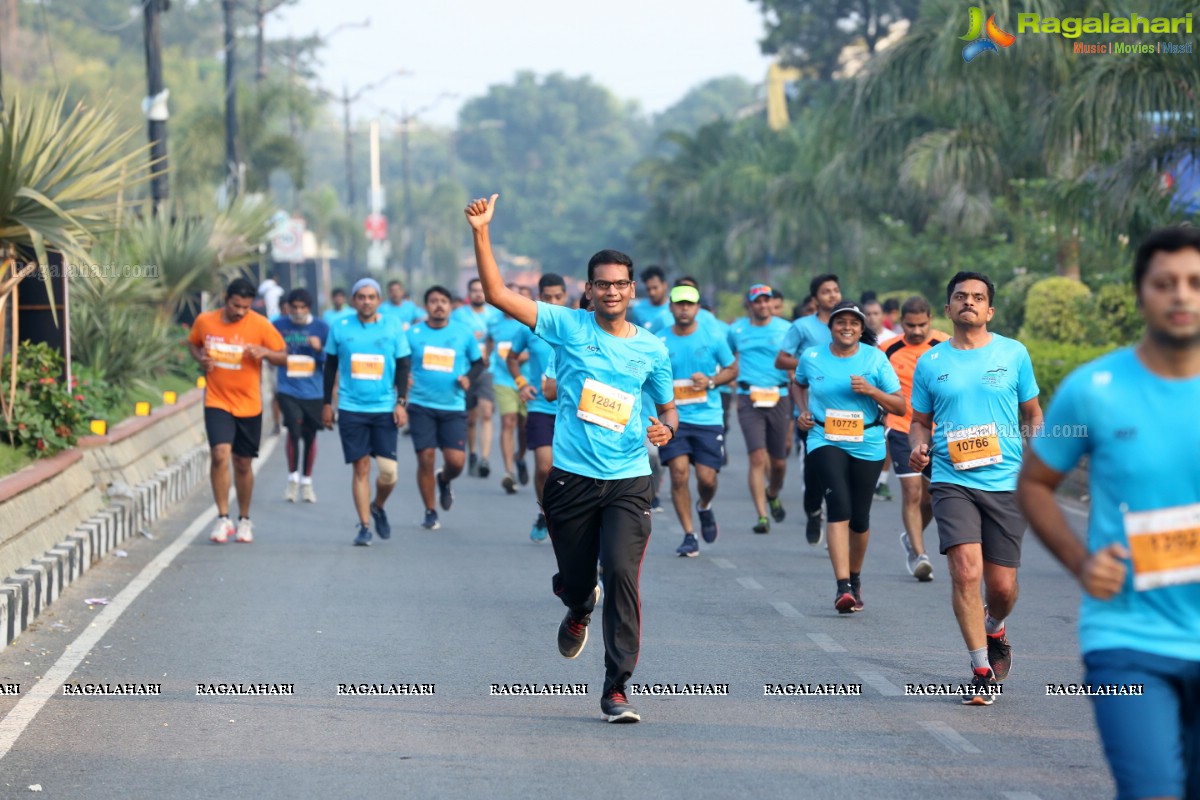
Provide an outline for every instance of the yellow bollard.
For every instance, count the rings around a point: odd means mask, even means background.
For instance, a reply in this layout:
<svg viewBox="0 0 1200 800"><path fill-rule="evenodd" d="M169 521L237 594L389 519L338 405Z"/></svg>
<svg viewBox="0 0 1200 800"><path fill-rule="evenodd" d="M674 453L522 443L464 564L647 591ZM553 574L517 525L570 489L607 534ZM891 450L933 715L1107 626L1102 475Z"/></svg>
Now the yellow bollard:
<svg viewBox="0 0 1200 800"><path fill-rule="evenodd" d="M177 398L176 392L172 391L164 391L163 396L163 401L165 405L175 405Z"/></svg>
<svg viewBox="0 0 1200 800"><path fill-rule="evenodd" d="M103 436L107 434L107 424L106 420L91 420L90 425L90 430L94 435Z"/></svg>
<svg viewBox="0 0 1200 800"><path fill-rule="evenodd" d="M136 416L148 416L150 413L150 403L146 401L140 401L136 403L135 410Z"/></svg>

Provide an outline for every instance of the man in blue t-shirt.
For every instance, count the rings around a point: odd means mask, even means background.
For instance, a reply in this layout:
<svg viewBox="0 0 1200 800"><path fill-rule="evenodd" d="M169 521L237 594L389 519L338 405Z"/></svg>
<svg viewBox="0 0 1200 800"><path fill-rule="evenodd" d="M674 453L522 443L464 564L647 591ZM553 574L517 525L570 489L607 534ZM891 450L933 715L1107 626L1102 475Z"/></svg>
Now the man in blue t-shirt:
<svg viewBox="0 0 1200 800"><path fill-rule="evenodd" d="M1138 308L1147 326L1139 344L1113 352L1077 369L1058 387L1019 477L1018 498L1034 532L1079 582L1085 591L1079 614L1079 637L1098 728L1120 797L1200 798L1200 473L1195 462L1200 445L1195 409L1200 406L1200 230L1187 225L1153 231L1136 252L1133 279ZM1083 457L1087 455L1091 505L1086 544L1073 533L1055 500L1055 489ZM1104 691L1141 686L1140 697Z"/></svg>
<svg viewBox="0 0 1200 800"><path fill-rule="evenodd" d="M772 308L773 289L765 284L755 284L748 289L745 302L750 315L732 323L728 333L728 342L739 362L737 414L749 454L749 489L758 517L752 531L759 534L770 533L769 512L776 522L783 522L786 514L779 495L782 490L787 468L787 457L790 450L792 423L792 402L788 393L789 374L775 366L775 357L789 328L788 322L773 315Z"/></svg>
<svg viewBox="0 0 1200 800"><path fill-rule="evenodd" d="M545 514L540 509L542 503L546 479L552 466L552 450L556 410L555 379L549 375L554 358L554 349L526 326L522 325L513 341L507 360L507 365L521 398L527 405L526 438L527 447L533 450L535 464L534 483L539 512L530 533L531 541L542 542L548 534ZM565 281L559 274L545 273L539 280L539 299L548 304L565 307L568 299ZM521 372L522 364L529 369L527 375Z"/></svg>
<svg viewBox="0 0 1200 800"><path fill-rule="evenodd" d="M586 643L588 624L598 596L597 557L603 570L604 594L605 681L601 699L602 717L610 722L637 722L641 717L628 702L625 686L635 668L640 647L641 616L639 582L640 567L651 530L649 465L643 438L660 447L670 441L679 422L674 403L669 353L655 336L626 320L628 307L635 293L632 261L619 251L602 250L589 260L587 290L596 309L591 313L529 300L505 287L491 250L489 227L497 194L488 200L475 200L465 209L473 234L478 271L488 300L527 326L554 348L558 398L554 445L554 465L545 487L544 504L559 572L553 579L554 590L568 609L558 631L559 652L567 658L577 658ZM642 387L649 383L657 417L642 406Z"/></svg>
<svg viewBox="0 0 1200 800"><path fill-rule="evenodd" d="M343 288L338 287L333 289L331 293L331 307L325 310L322 316L323 321L330 326L340 319L353 316L357 313L355 308L347 303L346 293Z"/></svg>
<svg viewBox="0 0 1200 800"><path fill-rule="evenodd" d="M286 295L290 316L274 323L287 345L287 365L280 371L276 395L288 436L287 442L288 478L284 499L295 503L298 493L302 493L304 502L316 503L316 496L312 481L312 474L316 453L315 438L322 425L322 391L325 342L330 328L323 320L315 319L311 313L313 297L306 289L298 288Z"/></svg>
<svg viewBox="0 0 1200 800"><path fill-rule="evenodd" d="M724 460L725 440L722 403L717 387L735 380L738 373L737 360L719 327L711 324L701 324L698 317L700 292L690 284L673 287L669 296L674 325L658 335L670 354L673 378L674 396L680 422L676 436L658 452L661 461L670 470L673 502L684 532L684 541L676 551L679 556L694 557L700 552L694 531L689 488L690 466L694 464L699 498L697 506L702 536L710 544L718 537L718 525L711 505L717 491L717 477Z"/></svg>
<svg viewBox="0 0 1200 800"><path fill-rule="evenodd" d="M332 402L334 386L338 387L339 433L346 463L353 464L352 494L360 524L354 545L369 546L372 536L370 525L372 520L381 539L389 539L392 531L383 506L398 480L396 454L399 428L408 423L406 410L410 364L408 341L395 321L378 314L381 292L379 284L371 278L363 278L354 284L351 295L357 311L355 316L342 319L331 327L326 346L322 416L325 427L332 429L334 420ZM370 500L371 457L376 459L378 466L375 501Z"/></svg>
<svg viewBox="0 0 1200 800"><path fill-rule="evenodd" d="M495 394L492 374L486 370L468 389L466 400L467 418L467 429L468 475L486 478L490 475L489 457L492 441ZM488 329L492 322L500 316L500 311L486 303L481 282L476 277L468 281L468 303L452 311L452 319L465 325L471 330L479 346L486 365L490 355L488 344Z"/></svg>
<svg viewBox="0 0 1200 800"><path fill-rule="evenodd" d="M454 502L450 483L463 471L467 433L466 396L472 381L477 381L485 370L479 346L472 332L465 326L451 319L452 299L449 290L441 286L433 286L424 295L427 318L408 329L407 337L412 353L412 386L408 407L412 439L418 462L417 484L425 506L424 529L435 530L441 527L434 503L434 491L436 483L441 509L448 511ZM442 450L443 468L435 473L436 449Z"/></svg>
<svg viewBox="0 0 1200 800"><path fill-rule="evenodd" d="M652 265L645 268L640 274L641 287L647 296L631 303L629 317L630 321L656 334L673 324L673 320L668 301L668 286L664 270L660 266Z"/></svg>
<svg viewBox="0 0 1200 800"><path fill-rule="evenodd" d="M910 468L919 473L932 461L931 495L942 555L946 555L952 582L952 605L972 663L971 691L963 696L964 704L991 705L1012 663L1004 622L1017 600L1017 574L1026 523L1016 504L1015 489L1023 451L1023 437L1043 424L1038 389L1028 351L1023 345L986 329L994 314L995 284L978 272L959 272L948 282L946 312L954 326L953 338L920 356L913 376ZM987 600L981 601L981 583Z"/></svg>
<svg viewBox="0 0 1200 800"><path fill-rule="evenodd" d="M379 315L394 317L403 331L407 331L414 324L426 318L426 312L415 304L406 294L403 284L398 280L391 280L387 286L388 299L379 308Z"/></svg>

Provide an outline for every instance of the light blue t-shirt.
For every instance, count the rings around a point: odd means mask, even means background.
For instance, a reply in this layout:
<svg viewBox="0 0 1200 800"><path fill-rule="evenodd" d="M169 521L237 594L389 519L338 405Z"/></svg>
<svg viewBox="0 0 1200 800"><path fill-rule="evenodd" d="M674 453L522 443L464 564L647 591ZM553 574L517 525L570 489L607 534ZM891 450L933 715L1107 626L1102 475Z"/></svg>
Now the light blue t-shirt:
<svg viewBox="0 0 1200 800"><path fill-rule="evenodd" d="M786 387L789 380L788 371L774 368L775 358L782 348L782 342L790 326L788 322L774 316L764 326L755 326L749 317L744 317L731 324L728 334L728 343L739 359L738 394L749 394L748 386L771 387Z"/></svg>
<svg viewBox="0 0 1200 800"><path fill-rule="evenodd" d="M471 362L481 359L481 352L472 332L465 326L451 319L442 328L432 328L427 321L414 324L407 332L407 339L412 350L412 386L409 396L409 403L427 408L450 411L466 411L466 392L458 382L458 378L469 373Z"/></svg>
<svg viewBox="0 0 1200 800"><path fill-rule="evenodd" d="M659 306L653 305L647 297L633 307L632 321L652 332L659 333L665 328L674 324L674 319L671 313L669 301Z"/></svg>
<svg viewBox="0 0 1200 800"><path fill-rule="evenodd" d="M554 359L554 352L552 347L525 326L518 323L519 329L512 343L512 352L516 353L529 352L529 358L524 365L530 369L526 377L537 392L531 400L527 402L527 410L532 413L556 414L556 403L546 400L542 393L542 378L547 376Z"/></svg>
<svg viewBox="0 0 1200 800"><path fill-rule="evenodd" d="M954 349L952 339L921 356L914 371L911 404L914 413L932 413L935 426L932 442L932 482L954 484L986 491L1015 491L1023 450L1018 404L1038 397L1039 391L1027 349L1019 342L992 332L992 341L982 347L968 350ZM979 464L955 469L951 461L950 440L954 440L956 453L961 465Z"/></svg>
<svg viewBox="0 0 1200 800"><path fill-rule="evenodd" d="M395 317L400 322L402 330L406 331L417 322L426 319L427 315L425 311L407 298L398 305L393 304L387 299L379 306L378 313L382 315Z"/></svg>
<svg viewBox="0 0 1200 800"><path fill-rule="evenodd" d="M338 405L341 410L363 413L391 413L396 405L395 378L395 360L411 354L407 339L396 321L388 317L378 317L374 323L365 324L356 316L344 318L331 325L326 347L326 354L338 357L339 387Z"/></svg>
<svg viewBox="0 0 1200 800"><path fill-rule="evenodd" d="M1091 553L1115 542L1130 548L1130 540L1150 542L1153 532L1180 531L1200 527L1200 473L1195 460L1200 450L1200 427L1195 420L1195 410L1200 407L1200 378L1170 379L1153 374L1142 364L1133 348L1124 348L1076 369L1058 388L1047 411L1043 431L1031 444L1036 455L1056 472L1067 473L1083 455L1089 456L1089 486L1091 502L1087 547ZM1174 658L1200 661L1200 569L1192 567L1190 576L1176 575L1192 582L1136 590L1132 564L1124 586L1114 598L1103 602L1084 593L1079 618L1079 635L1082 651L1128 648ZM1148 518L1148 512L1169 510L1177 517L1172 520ZM1157 583L1147 570L1144 585ZM1126 512L1135 535L1127 534Z"/></svg>
<svg viewBox="0 0 1200 800"><path fill-rule="evenodd" d="M734 356L728 344L717 327L711 324L701 324L698 320L694 331L686 337L676 334L673 326L667 328L658 336L669 352L674 381L687 381L686 389L691 387L691 376L698 371L712 378L720 369L730 366L734 361ZM695 425L723 425L724 415L719 392L714 389L704 393L704 399L698 402L683 398L677 393L675 399L680 421Z"/></svg>
<svg viewBox="0 0 1200 800"><path fill-rule="evenodd" d="M322 318L325 323L330 326L334 325L338 320L356 315L356 309L347 304L340 311L330 308L323 312Z"/></svg>
<svg viewBox="0 0 1200 800"><path fill-rule="evenodd" d="M812 347L802 351L795 374L796 383L809 388L808 408L816 423L809 433L807 445L809 453L822 446L838 446L855 458L871 461L879 461L886 458L885 429L883 423L886 416L875 401L866 395L855 393L851 387L851 376L862 376L886 394L893 394L901 390L899 378L884 353L876 347L860 344L856 354L844 358L833 355L829 345ZM862 441L829 440L826 436L826 428L836 432L838 416L830 411L861 413Z"/></svg>
<svg viewBox="0 0 1200 800"><path fill-rule="evenodd" d="M507 366L506 359L508 353L511 349L515 340L522 330L529 331L528 327L524 325L517 320L502 314L489 324L488 335L494 344L489 360L489 369L493 376L494 386L504 386L516 390L516 384ZM526 372L522 366L522 373Z"/></svg>
<svg viewBox="0 0 1200 800"><path fill-rule="evenodd" d="M635 336L623 339L601 330L594 313L537 302L538 318L533 332L554 347L559 397L553 446L555 466L569 472L601 480L626 479L650 474L648 454L643 441L651 410L644 409L641 396L645 384L654 403L667 404L674 398L669 354L657 337L634 325Z"/></svg>
<svg viewBox="0 0 1200 800"><path fill-rule="evenodd" d="M492 321L503 316L502 312L490 305L485 305L482 311L477 314L469 304L452 311L451 319L465 325L472 333L476 341L482 348L486 341L488 334L488 328Z"/></svg>
<svg viewBox="0 0 1200 800"><path fill-rule="evenodd" d="M796 319L790 323L789 328L780 349L789 354L796 356L802 351L832 343L832 335L828 324L821 322L816 313Z"/></svg>

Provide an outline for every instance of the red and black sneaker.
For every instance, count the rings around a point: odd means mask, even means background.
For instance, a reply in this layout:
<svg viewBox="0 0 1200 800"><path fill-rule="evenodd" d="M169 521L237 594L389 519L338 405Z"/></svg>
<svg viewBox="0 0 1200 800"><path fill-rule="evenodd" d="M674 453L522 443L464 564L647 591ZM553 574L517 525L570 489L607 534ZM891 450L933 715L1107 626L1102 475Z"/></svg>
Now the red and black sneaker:
<svg viewBox="0 0 1200 800"><path fill-rule="evenodd" d="M588 639L587 627L590 621L590 614L582 617L575 617L569 610L561 622L558 633L558 647L561 655L569 659L575 659L582 651Z"/></svg>
<svg viewBox="0 0 1200 800"><path fill-rule="evenodd" d="M995 675L994 671L990 669L985 670L975 669L970 683L967 692L962 695L962 705L972 705L987 706L993 704L996 697L1001 694L1002 688Z"/></svg>
<svg viewBox="0 0 1200 800"><path fill-rule="evenodd" d="M602 719L611 723L635 723L640 721L640 714L628 702L623 685L606 690L601 699Z"/></svg>
<svg viewBox="0 0 1200 800"><path fill-rule="evenodd" d="M835 608L839 613L844 614L855 612L855 606L858 602L854 595L850 592L844 592L835 597Z"/></svg>
<svg viewBox="0 0 1200 800"><path fill-rule="evenodd" d="M1010 672L1012 658L1011 647L1006 637L1003 627L997 635L987 635L987 650L988 660L997 680L1004 681Z"/></svg>

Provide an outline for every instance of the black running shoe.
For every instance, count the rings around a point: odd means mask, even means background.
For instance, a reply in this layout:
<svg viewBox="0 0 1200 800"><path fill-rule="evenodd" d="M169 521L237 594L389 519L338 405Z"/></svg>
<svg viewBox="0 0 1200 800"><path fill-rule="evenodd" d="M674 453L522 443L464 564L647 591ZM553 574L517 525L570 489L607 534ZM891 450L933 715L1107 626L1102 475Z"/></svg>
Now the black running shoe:
<svg viewBox="0 0 1200 800"><path fill-rule="evenodd" d="M451 509L454 500L454 496L449 481L444 480L444 472L440 469L436 475L436 481L439 492L439 502L442 509L447 511Z"/></svg>
<svg viewBox="0 0 1200 800"><path fill-rule="evenodd" d="M806 538L808 543L814 547L820 544L823 537L823 533L822 524L823 520L821 512L814 514L809 514L807 518L806 529Z"/></svg>
<svg viewBox="0 0 1200 800"><path fill-rule="evenodd" d="M989 669L985 672L975 670L967 692L962 695L962 705L991 705L1002 690L993 670Z"/></svg>
<svg viewBox="0 0 1200 800"><path fill-rule="evenodd" d="M986 636L988 660L997 680L1002 681L1006 679L1011 667L1011 647L1008 641L1004 629L997 636L990 635Z"/></svg>
<svg viewBox="0 0 1200 800"><path fill-rule="evenodd" d="M770 512L775 522L779 523L783 522L786 517L786 511L783 507L779 496L773 497L767 496Z"/></svg>
<svg viewBox="0 0 1200 800"><path fill-rule="evenodd" d="M844 592L835 597L835 609L841 614L846 614L851 613L856 610L855 606L858 601L852 593L848 592Z"/></svg>
<svg viewBox="0 0 1200 800"><path fill-rule="evenodd" d="M587 627L590 621L590 614L577 619L569 610L561 622L558 633L558 647L561 655L569 659L575 659L582 651L588 639Z"/></svg>
<svg viewBox="0 0 1200 800"><path fill-rule="evenodd" d="M770 530L770 522L767 516L762 516L758 518L757 524L752 529L755 534L768 534Z"/></svg>
<svg viewBox="0 0 1200 800"><path fill-rule="evenodd" d="M472 477L476 477L478 473L478 457L476 453L470 453L468 459L468 467L467 474Z"/></svg>
<svg viewBox="0 0 1200 800"><path fill-rule="evenodd" d="M864 604L862 599L861 584L851 584L851 593L855 599L855 603L851 610L854 612L858 612L863 610Z"/></svg>
<svg viewBox="0 0 1200 800"><path fill-rule="evenodd" d="M635 723L640 721L640 715L633 706L628 703L624 687L618 686L610 689L603 694L601 699L602 719L611 723Z"/></svg>
<svg viewBox="0 0 1200 800"><path fill-rule="evenodd" d="M385 540L390 539L391 533L390 525L386 513L382 508L378 508L372 503L370 506L370 512L375 524L376 532L380 538Z"/></svg>
<svg viewBox="0 0 1200 800"><path fill-rule="evenodd" d="M483 478L487 478L490 474L490 466L487 459L480 459L478 464L477 471L478 477Z"/></svg>
<svg viewBox="0 0 1200 800"><path fill-rule="evenodd" d="M528 485L529 481L529 471L526 463L524 459L519 459L516 464L518 481L522 485Z"/></svg>

